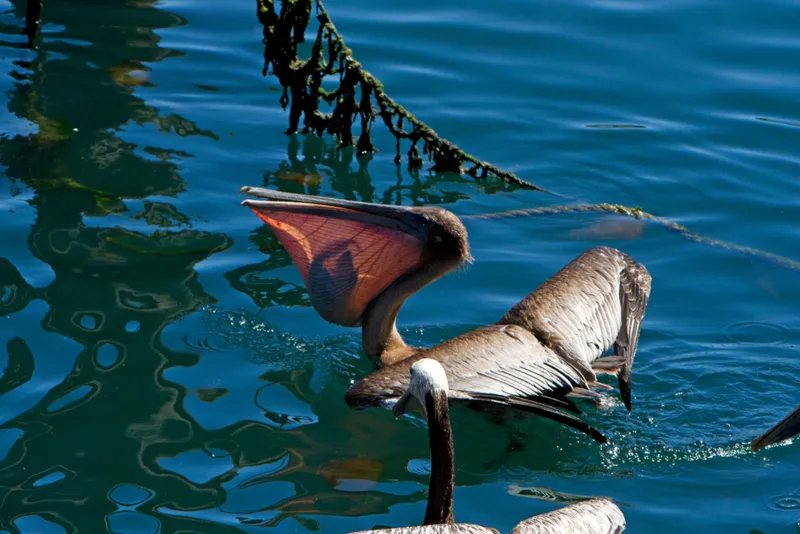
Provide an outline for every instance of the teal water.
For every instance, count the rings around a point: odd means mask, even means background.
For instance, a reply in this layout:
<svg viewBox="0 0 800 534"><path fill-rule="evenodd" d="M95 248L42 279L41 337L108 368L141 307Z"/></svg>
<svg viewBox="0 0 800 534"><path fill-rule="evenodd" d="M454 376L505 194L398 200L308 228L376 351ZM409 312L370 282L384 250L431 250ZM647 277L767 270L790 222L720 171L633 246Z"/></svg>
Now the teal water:
<svg viewBox="0 0 800 534"><path fill-rule="evenodd" d="M386 133L375 136L380 152L361 160L326 139L284 136L287 120L275 79L262 77L261 29L251 0L119 0L109 3L45 0L43 33L38 52L23 48L24 3L0 0L0 85L5 106L0 115L0 343L0 531L31 533L86 532L336 532L420 523L426 501L428 454L425 428L408 418L395 422L388 411L351 412L342 401L347 386L373 369L360 350L360 332L323 323L310 306L301 278L276 240L239 202L238 187L252 185L376 202L444 206L461 216L564 203L555 196L393 166L393 142ZM464 150L558 193L585 201L635 205L709 236L800 260L800 156L799 10L793 2L678 2L408 1L399 3L329 0L328 10L359 60L384 83L391 96ZM800 531L800 450L796 442L750 454L748 442L800 402L796 378L800 324L800 273L726 249L694 243L657 225L595 213L492 220L465 220L476 262L464 272L443 278L408 301L400 316L403 333L428 346L493 320L580 252L600 243L618 247L645 264L655 278L633 377L634 409L630 416L621 404L586 409L586 418L613 440L604 447L548 421L530 419L502 428L467 410L453 410L457 468L456 518L506 531L519 521L579 496L608 495L622 505L630 532L698 532L787 533ZM524 448L505 450L514 430L525 434Z"/></svg>

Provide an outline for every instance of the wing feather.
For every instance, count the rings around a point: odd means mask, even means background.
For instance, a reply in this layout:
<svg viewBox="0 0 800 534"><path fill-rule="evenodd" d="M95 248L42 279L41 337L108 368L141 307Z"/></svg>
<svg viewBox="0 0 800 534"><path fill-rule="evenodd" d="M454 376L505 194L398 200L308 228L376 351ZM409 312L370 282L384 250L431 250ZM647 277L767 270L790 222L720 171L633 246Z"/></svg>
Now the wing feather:
<svg viewBox="0 0 800 534"><path fill-rule="evenodd" d="M622 512L612 501L600 497L568 505L551 512L532 517L520 523L512 530L510 534L558 534L570 532L586 534L619 534L626 528L626 521Z"/></svg>
<svg viewBox="0 0 800 534"><path fill-rule="evenodd" d="M496 529L488 528L477 525L469 524L462 524L443 524L395 528L379 529L355 532L350 534L500 534Z"/></svg>
<svg viewBox="0 0 800 534"><path fill-rule="evenodd" d="M582 421L564 410L580 413L579 408L565 396L576 388L588 387L580 372L544 345L530 332L516 325L492 325L474 330L374 372L353 385L346 394L346 400L351 407L372 406L401 396L408 387L411 365L422 358L430 358L439 361L447 374L451 399L476 404L509 407L551 419L579 430L604 443L605 437Z"/></svg>
<svg viewBox="0 0 800 534"><path fill-rule="evenodd" d="M506 313L497 324L517 325L529 330L545 345L576 369L588 383L597 380L592 364L613 345L615 354L624 360L618 371L621 396L630 411L630 376L641 327L650 292L651 278L645 267L620 251L609 247L595 247L577 257Z"/></svg>
<svg viewBox="0 0 800 534"><path fill-rule="evenodd" d="M512 396L474 393L464 393L456 392L451 394L450 399L479 405L498 405L516 409L550 419L564 425L569 426L591 437L601 443L607 443L607 439L603 434L582 420L551 405L531 399Z"/></svg>
<svg viewBox="0 0 800 534"><path fill-rule="evenodd" d="M624 402L629 411L631 410L631 392L630 380L633 363L638 344L642 322L648 302L651 285L651 277L644 267L625 255L625 268L621 271L620 290L620 299L622 303L622 315L624 323L614 344L614 354L624 358L624 363L618 376L620 391Z"/></svg>

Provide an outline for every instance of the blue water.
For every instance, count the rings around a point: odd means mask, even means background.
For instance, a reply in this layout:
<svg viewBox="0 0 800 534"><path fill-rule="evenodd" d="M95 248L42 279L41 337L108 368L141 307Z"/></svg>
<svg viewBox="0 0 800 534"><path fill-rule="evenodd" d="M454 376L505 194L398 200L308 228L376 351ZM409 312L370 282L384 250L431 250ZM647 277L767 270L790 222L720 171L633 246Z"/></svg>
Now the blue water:
<svg viewBox="0 0 800 534"><path fill-rule="evenodd" d="M351 412L342 401L347 386L374 368L360 350L360 332L324 323L310 306L301 278L272 234L239 204L238 187L254 185L375 202L444 206L460 216L578 202L625 204L672 220L706 236L800 260L800 172L799 9L793 2L525 2L328 0L327 9L359 61L381 81L394 99L464 150L572 200L423 169L418 176L394 165L394 139L375 126L377 154L361 161L329 139L283 135L288 122L275 78L262 78L263 48L254 2L209 0L86 2L45 0L40 48L24 49L24 2L0 0L0 84L5 105L0 117L0 283L0 532L346 532L365 528L419 524L425 509L428 462L426 430L409 418L395 422L388 411ZM405 336L429 346L493 320L580 252L600 243L620 248L647 266L654 280L633 377L634 409L630 416L621 404L586 409L586 418L612 439L604 447L548 421L530 419L499 428L474 412L454 408L457 519L507 531L525 517L553 509L575 496L607 495L621 504L631 532L800 532L800 448L794 442L751 454L748 443L800 402L796 378L800 273L726 248L696 243L655 224L591 212L496 220L465 219L475 263L463 273L446 276L408 300L399 318ZM505 451L514 429L526 435L523 448Z"/></svg>

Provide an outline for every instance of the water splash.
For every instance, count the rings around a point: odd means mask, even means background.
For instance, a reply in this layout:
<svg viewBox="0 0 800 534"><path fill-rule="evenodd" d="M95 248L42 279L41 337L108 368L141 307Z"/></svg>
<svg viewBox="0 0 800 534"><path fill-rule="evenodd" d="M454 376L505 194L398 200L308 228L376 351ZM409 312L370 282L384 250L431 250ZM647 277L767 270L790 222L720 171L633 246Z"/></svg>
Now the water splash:
<svg viewBox="0 0 800 534"><path fill-rule="evenodd" d="M271 370L295 370L311 363L321 371L327 366L346 362L357 356L358 351L357 338L353 335L346 335L320 340L308 340L282 331L264 320L255 313L244 310L225 310L206 305L198 313L201 328L183 336L184 346L193 352L226 351L235 350L241 353L246 360L259 364L267 364ZM320 357L321 351L326 357Z"/></svg>

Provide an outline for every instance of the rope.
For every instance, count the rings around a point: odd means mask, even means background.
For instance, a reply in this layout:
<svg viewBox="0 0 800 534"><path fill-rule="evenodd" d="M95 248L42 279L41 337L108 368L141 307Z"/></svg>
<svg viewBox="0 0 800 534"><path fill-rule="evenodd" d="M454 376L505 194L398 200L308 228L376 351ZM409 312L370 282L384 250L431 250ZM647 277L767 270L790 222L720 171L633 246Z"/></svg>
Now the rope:
<svg viewBox="0 0 800 534"><path fill-rule="evenodd" d="M279 13L275 9L275 0L257 0L257 14L263 27L264 61L263 75L269 75L270 68L284 90L279 102L285 110L289 106L289 134L296 133L330 134L343 146L355 145L358 152L364 154L375 150L370 138L371 126L379 117L396 139L396 165L401 163L401 139L411 143L407 151L408 167L413 170L423 165L419 144L436 172L450 171L482 180L491 176L522 188L543 192L566 199L578 200L543 188L464 152L458 146L443 138L386 94L383 85L358 62L333 23L321 0L281 0ZM578 204L565 206L533 208L462 217L474 220L498 219L567 213L605 212L650 221L675 233L692 242L725 249L763 260L784 268L800 271L800 262L768 252L703 236L669 219L645 212L640 209L612 204ZM312 1L316 9L316 19L319 24L310 57L302 61L297 54L297 46L305 41L305 32L311 20ZM329 91L322 89L324 78L337 76L338 88ZM361 131L358 140L354 142L352 127L358 119ZM319 106L323 101L333 108L331 112L320 111Z"/></svg>
<svg viewBox="0 0 800 534"><path fill-rule="evenodd" d="M630 208L625 206L612 204L581 204L576 205L544 207L513 210L485 214L460 216L461 219L476 220L495 220L522 217L572 213L582 213L603 212L652 222L693 242L717 248L721 248L765 261L779 267L797 271L800 271L800 262L782 256L758 249L716 239L702 235L672 220L645 212L638 208Z"/></svg>
<svg viewBox="0 0 800 534"><path fill-rule="evenodd" d="M519 187L558 195L469 154L442 137L386 94L383 85L358 62L333 23L321 0L283 0L278 14L275 9L274 0L258 0L258 18L263 25L264 61L264 76L271 70L283 87L281 106L290 108L288 133L329 133L344 146L355 145L360 154L375 151L370 135L372 124L379 117L396 139L395 164L401 163L401 139L411 143L407 151L408 166L413 169L423 164L420 147L437 172L449 171L481 179L492 176ZM312 1L314 1L319 25L310 56L306 61L297 58L297 44L304 42L305 31L310 21ZM329 92L322 88L324 78L338 75L339 87ZM361 133L355 144L352 129L357 119L360 123ZM328 113L322 112L318 106L323 101L334 108ZM300 131L301 117L304 125Z"/></svg>

